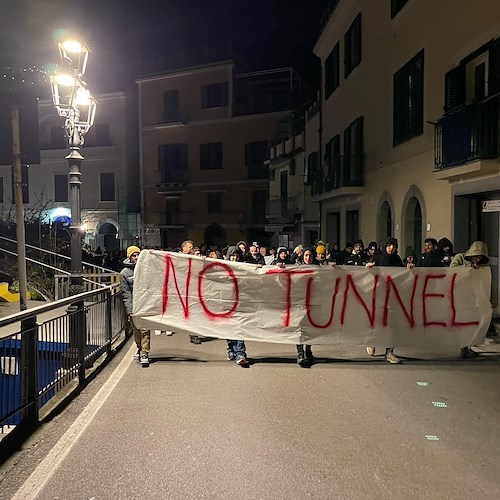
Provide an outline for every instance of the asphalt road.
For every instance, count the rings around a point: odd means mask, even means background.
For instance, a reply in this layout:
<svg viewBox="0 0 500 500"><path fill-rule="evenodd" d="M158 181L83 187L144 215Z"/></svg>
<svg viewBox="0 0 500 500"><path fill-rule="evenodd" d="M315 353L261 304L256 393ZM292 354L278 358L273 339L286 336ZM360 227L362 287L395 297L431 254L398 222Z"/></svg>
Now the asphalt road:
<svg viewBox="0 0 500 500"><path fill-rule="evenodd" d="M309 370L296 365L294 346L248 342L247 351L253 362L247 369L225 360L225 342L215 339L198 346L189 343L187 335L177 334L172 337L152 336L152 364L145 369L132 359L133 347L124 349L63 413L42 427L14 458L0 468L0 498L83 499L183 498L300 499L304 498L409 499L499 499L500 491L500 355L496 353L465 361L456 359L424 360L408 359L401 365L390 365L380 356L369 358L362 347L346 351L323 346L313 349L319 361Z"/></svg>

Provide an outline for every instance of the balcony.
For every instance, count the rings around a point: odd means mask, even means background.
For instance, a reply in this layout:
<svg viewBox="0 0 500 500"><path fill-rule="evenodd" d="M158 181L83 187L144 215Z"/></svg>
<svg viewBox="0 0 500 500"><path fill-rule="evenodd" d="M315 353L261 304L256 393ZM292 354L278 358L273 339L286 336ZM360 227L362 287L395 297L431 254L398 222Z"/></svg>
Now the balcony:
<svg viewBox="0 0 500 500"><path fill-rule="evenodd" d="M188 171L184 169L165 169L160 171L160 181L157 183L155 185L159 194L162 194L166 195L184 192L188 181Z"/></svg>
<svg viewBox="0 0 500 500"><path fill-rule="evenodd" d="M268 200L266 204L266 218L277 222L290 223L294 222L295 217L300 213L298 201L294 198L282 198L278 199Z"/></svg>
<svg viewBox="0 0 500 500"><path fill-rule="evenodd" d="M477 160L496 158L499 156L499 140L498 136L499 114L499 96L465 106L458 110L450 113L441 118L436 125L435 134L435 166L438 170L463 164Z"/></svg>
<svg viewBox="0 0 500 500"><path fill-rule="evenodd" d="M145 223L147 226L165 228L182 228L190 224L191 216L190 212L171 211L165 212L150 212L146 210L146 214Z"/></svg>

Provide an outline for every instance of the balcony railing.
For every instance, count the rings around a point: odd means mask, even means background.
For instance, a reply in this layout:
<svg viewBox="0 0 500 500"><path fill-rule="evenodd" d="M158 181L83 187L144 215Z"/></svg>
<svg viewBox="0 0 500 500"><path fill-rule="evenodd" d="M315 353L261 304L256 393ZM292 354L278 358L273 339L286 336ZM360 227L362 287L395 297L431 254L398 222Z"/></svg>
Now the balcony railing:
<svg viewBox="0 0 500 500"><path fill-rule="evenodd" d="M449 113L439 120L435 129L435 167L440 169L462 164L472 161L482 159L495 158L499 156L499 140L498 136L499 114L499 98L497 97L481 102L468 105L454 112Z"/></svg>
<svg viewBox="0 0 500 500"><path fill-rule="evenodd" d="M282 198L278 199L268 200L266 206L266 217L269 219L280 219L289 221L293 220L294 216L297 214L299 209L297 201L295 198Z"/></svg>
<svg viewBox="0 0 500 500"><path fill-rule="evenodd" d="M146 209L145 220L145 224L148 226L185 226L189 225L192 217L192 215L190 212L182 211L175 211L177 210L158 212L153 212Z"/></svg>

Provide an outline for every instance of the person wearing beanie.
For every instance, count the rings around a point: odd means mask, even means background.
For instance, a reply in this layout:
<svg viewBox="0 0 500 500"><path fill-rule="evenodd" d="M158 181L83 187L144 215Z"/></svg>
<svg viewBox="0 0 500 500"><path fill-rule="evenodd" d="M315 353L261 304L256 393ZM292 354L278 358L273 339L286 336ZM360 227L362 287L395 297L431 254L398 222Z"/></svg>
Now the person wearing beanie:
<svg viewBox="0 0 500 500"><path fill-rule="evenodd" d="M320 241L316 247L316 258L321 265L326 263L326 247Z"/></svg>
<svg viewBox="0 0 500 500"><path fill-rule="evenodd" d="M135 325L132 314L134 273L137 260L141 251L139 247L132 245L127 248L126 253L127 257L123 263L124 267L120 272L121 277L120 286L122 292L122 296L126 311L127 312L137 348L137 352L133 358L139 360L142 367L149 367L150 338L151 334L150 330L139 328Z"/></svg>
<svg viewBox="0 0 500 500"><path fill-rule="evenodd" d="M132 245L133 246L129 246L126 251L127 258L130 258L132 254L137 253L138 255L141 251L139 247Z"/></svg>

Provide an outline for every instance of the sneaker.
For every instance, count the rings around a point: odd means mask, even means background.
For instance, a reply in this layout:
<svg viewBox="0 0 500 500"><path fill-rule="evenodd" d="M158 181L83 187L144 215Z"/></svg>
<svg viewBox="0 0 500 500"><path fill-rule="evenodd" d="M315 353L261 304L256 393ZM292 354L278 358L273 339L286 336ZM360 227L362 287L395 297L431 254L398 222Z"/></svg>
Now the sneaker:
<svg viewBox="0 0 500 500"><path fill-rule="evenodd" d="M366 347L366 352L367 350L368 355L373 356L375 355L375 347Z"/></svg>
<svg viewBox="0 0 500 500"><path fill-rule="evenodd" d="M464 347L462 348L461 349L461 358L463 359L467 359L474 358L479 356L480 355L469 347Z"/></svg>
<svg viewBox="0 0 500 500"><path fill-rule="evenodd" d="M140 358L140 350L136 350L138 351L134 354L133 359L138 361Z"/></svg>
<svg viewBox="0 0 500 500"><path fill-rule="evenodd" d="M190 342L194 344L202 344L201 338L199 336L191 335L190 338Z"/></svg>
<svg viewBox="0 0 500 500"><path fill-rule="evenodd" d="M141 366L144 367L149 367L149 365L150 361L148 356L146 355L142 355L140 359Z"/></svg>
<svg viewBox="0 0 500 500"><path fill-rule="evenodd" d="M228 350L227 353L227 360L230 361L231 361L235 360L235 353L232 351Z"/></svg>
<svg viewBox="0 0 500 500"><path fill-rule="evenodd" d="M236 363L241 366L248 365L248 361L246 357L242 355L238 355L236 358Z"/></svg>
<svg viewBox="0 0 500 500"><path fill-rule="evenodd" d="M392 352L388 352L385 357L388 362L392 364L400 364L401 362L399 358Z"/></svg>
<svg viewBox="0 0 500 500"><path fill-rule="evenodd" d="M172 331L165 331L166 336L173 336L174 334L174 332Z"/></svg>
<svg viewBox="0 0 500 500"><path fill-rule="evenodd" d="M297 364L298 362L299 366L304 367L308 366L309 362L308 358L302 355L298 355L297 360Z"/></svg>

